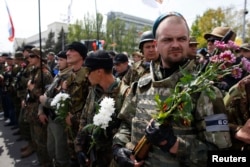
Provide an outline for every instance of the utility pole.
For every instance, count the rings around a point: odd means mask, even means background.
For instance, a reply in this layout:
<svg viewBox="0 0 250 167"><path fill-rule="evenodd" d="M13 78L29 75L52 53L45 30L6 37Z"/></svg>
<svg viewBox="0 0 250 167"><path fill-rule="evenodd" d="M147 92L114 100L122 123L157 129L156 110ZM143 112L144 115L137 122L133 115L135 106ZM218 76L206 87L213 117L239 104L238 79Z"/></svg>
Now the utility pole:
<svg viewBox="0 0 250 167"><path fill-rule="evenodd" d="M244 5L243 18L243 24L242 37L242 42L245 43L245 30L246 18L247 13L248 15L248 10L246 9L247 1L248 0L244 0Z"/></svg>
<svg viewBox="0 0 250 167"><path fill-rule="evenodd" d="M96 33L97 37L97 40L96 38L97 44L96 43L97 46L97 51L99 48L99 26L98 21L99 19L98 18L97 5L96 0L95 1L95 6L96 20L96 26L97 32L96 30L97 35Z"/></svg>

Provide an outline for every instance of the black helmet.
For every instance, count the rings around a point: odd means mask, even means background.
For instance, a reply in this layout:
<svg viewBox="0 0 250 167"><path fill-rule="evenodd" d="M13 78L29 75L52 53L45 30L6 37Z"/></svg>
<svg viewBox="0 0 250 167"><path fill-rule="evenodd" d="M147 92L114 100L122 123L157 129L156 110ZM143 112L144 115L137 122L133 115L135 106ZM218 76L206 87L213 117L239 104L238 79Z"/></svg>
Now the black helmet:
<svg viewBox="0 0 250 167"><path fill-rule="evenodd" d="M142 51L143 42L144 43L148 41L153 41L155 39L153 35L152 31L146 31L142 33L141 38L139 44L139 49Z"/></svg>

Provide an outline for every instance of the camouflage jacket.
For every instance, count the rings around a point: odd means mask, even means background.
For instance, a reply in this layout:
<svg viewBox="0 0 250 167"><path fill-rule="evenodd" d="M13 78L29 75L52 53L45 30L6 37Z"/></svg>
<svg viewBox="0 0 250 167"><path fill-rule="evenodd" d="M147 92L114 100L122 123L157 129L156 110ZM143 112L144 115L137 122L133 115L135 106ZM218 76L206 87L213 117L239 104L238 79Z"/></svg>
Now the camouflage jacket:
<svg viewBox="0 0 250 167"><path fill-rule="evenodd" d="M145 74L150 72L149 67L150 62L147 62L143 60L139 61L134 64L133 65L125 75L122 80L126 85L130 85L134 82L138 81L140 77L144 75Z"/></svg>
<svg viewBox="0 0 250 167"><path fill-rule="evenodd" d="M244 89L240 89L237 83L234 86L233 85L223 99L229 116L229 124L230 130L232 137L232 149L240 150L245 149L250 150L250 146L243 142L238 140L234 137L236 132L243 126L250 117L250 84L246 84Z"/></svg>
<svg viewBox="0 0 250 167"><path fill-rule="evenodd" d="M39 110L39 111L38 115L42 113L44 113L50 115L53 120L55 116L56 116L54 112L55 108L55 106L51 106L51 103L54 97L60 92L61 92L61 85L63 81L67 80L67 79L70 75L72 71L72 69L73 68L69 67L61 71L60 72L60 73L54 77L52 82L48 87L45 92L45 94L47 97L47 98L43 107L46 107L47 109L47 113L43 110Z"/></svg>
<svg viewBox="0 0 250 167"><path fill-rule="evenodd" d="M76 133L78 131L81 112L85 104L89 89L89 82L86 76L87 72L87 71L83 66L81 69L76 72L74 72L72 71L67 79L67 88L66 93L68 93L70 95L71 101L70 111L69 112L74 116L71 118L72 128Z"/></svg>
<svg viewBox="0 0 250 167"><path fill-rule="evenodd" d="M53 79L51 74L47 66L44 65L41 70L41 68L33 68L31 73L30 74L29 79L33 81L33 84L36 86L30 91L29 91L27 100L26 101L27 106L26 107L27 112L24 114L26 114L26 118L31 124L31 122L35 123L39 123L37 114L38 115L39 97L44 93L41 91L45 90L46 85L52 84L51 83ZM42 71L42 74L43 78L41 78L41 73Z"/></svg>
<svg viewBox="0 0 250 167"><path fill-rule="evenodd" d="M207 160L207 151L214 149L222 149L230 147L231 143L228 125L215 124L214 128L206 126L206 120L213 120L218 123L217 117L227 120L225 113L225 107L223 103L221 92L215 88L217 96L215 100L211 100L202 92L193 99L194 106L196 106L194 110L192 111L194 119L190 127L183 127L171 120L172 122L174 134L178 137L179 145L178 150L176 155L173 155L167 152L163 152L159 147L155 146L150 151L147 158L144 162L144 166L175 166L173 167L182 166L206 166ZM131 89L131 93L126 98L122 108L118 117L123 120L118 133L114 136L113 145L118 144L126 147L132 149L143 136L146 127L152 118L152 114L156 114L156 103L154 99L155 94L159 94L163 101L171 93L170 88L174 88L179 79L182 75L179 70L175 71L173 74L166 78L163 78L160 69L160 65L152 63L151 66L150 73L142 77L138 82L138 84L134 83ZM194 61L191 61L182 66L185 70L192 72L195 67Z"/></svg>
<svg viewBox="0 0 250 167"><path fill-rule="evenodd" d="M104 97L110 97L114 99L115 101L115 112L112 116L112 120L110 124L109 122L109 127L107 127L106 132L107 136L102 138L101 139L101 143L98 147L98 151L104 151L105 153L109 158L110 161L112 156L111 148L112 144L112 138L115 133L116 133L118 128L120 124L120 120L116 118L120 110L127 91L129 87L121 84L121 82L118 78L109 88L105 93L101 87L97 85L97 86L91 88L85 105L81 115L80 125L78 134L75 140L75 148L76 152L82 151L83 149L86 153L87 151L90 143L86 143L86 137L91 136L91 134L86 134L86 132L84 129L85 126L93 123L93 119L94 115L98 112L97 109L97 105L101 102Z"/></svg>

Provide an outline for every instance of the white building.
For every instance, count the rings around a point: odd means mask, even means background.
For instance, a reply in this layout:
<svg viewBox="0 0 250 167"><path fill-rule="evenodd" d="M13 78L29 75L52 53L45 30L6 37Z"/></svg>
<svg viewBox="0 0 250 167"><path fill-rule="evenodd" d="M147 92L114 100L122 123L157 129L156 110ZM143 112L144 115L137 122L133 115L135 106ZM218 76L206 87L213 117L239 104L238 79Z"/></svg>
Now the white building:
<svg viewBox="0 0 250 167"><path fill-rule="evenodd" d="M141 18L134 16L122 13L123 12L114 12L112 11L107 14L107 19L109 20L116 19L120 18L119 19L125 22L126 28L129 28L130 25L135 25L137 28L138 33L146 26L152 27L153 23L153 21L147 19ZM57 42L57 39L60 32L63 27L65 33L69 32L68 31L68 24L60 22L55 22L53 23L52 23L47 26L47 30L42 32L41 35L41 40L42 46L44 45L46 40L48 37L48 35L51 31L55 33L54 39L55 37L55 42ZM33 36L26 38L16 38L14 43L14 47L15 51L18 47L21 47L23 43L33 45L39 47L39 34L34 34Z"/></svg>

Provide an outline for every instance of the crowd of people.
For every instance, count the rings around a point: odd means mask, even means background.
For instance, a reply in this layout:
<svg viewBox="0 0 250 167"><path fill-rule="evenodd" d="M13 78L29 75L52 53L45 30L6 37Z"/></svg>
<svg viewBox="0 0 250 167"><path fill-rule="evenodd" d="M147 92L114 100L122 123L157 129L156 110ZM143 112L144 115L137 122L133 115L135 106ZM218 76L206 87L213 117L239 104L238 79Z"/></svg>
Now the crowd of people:
<svg viewBox="0 0 250 167"><path fill-rule="evenodd" d="M142 33L138 47L139 51L132 52L130 57L126 52L120 53L105 50L89 51L84 44L76 41L67 45L66 49L56 54L50 51L46 56L39 48L29 45L24 46L23 49L14 53L14 58L5 53L0 56L0 77L1 119L5 125L17 130L13 135L20 135L19 140L27 140L27 145L20 150L21 157L25 158L35 153L38 161L32 165L47 167L78 167L89 166L103 167L112 166L129 167L140 166L175 167L208 166L208 151L249 151L250 137L250 95L250 76L247 70L242 69L242 75L236 79L228 74L222 77L211 85L211 89L215 92L212 99L206 91L201 91L191 96L191 102L193 107L189 108L193 119L185 126L177 121L173 116L168 117L161 125L154 116L160 111L157 107L156 95L163 101L172 94L175 87L184 75L183 71L187 71L191 74L197 75L197 69L204 70L215 52L215 42L223 40L229 31L232 32L228 40L234 41L236 34L228 27L215 27L211 32L203 35L207 42L207 48L198 49L198 43L194 37L190 36L190 30L184 17L177 12L163 13L155 21L152 30ZM250 44L244 43L236 49L236 66L244 58L250 60ZM64 95L69 95L69 103L64 103L58 100L59 95L62 101ZM147 141L146 145L141 143L142 139ZM163 106L165 113L168 106ZM61 115L66 109L66 115ZM129 63L131 58L133 63Z"/></svg>

